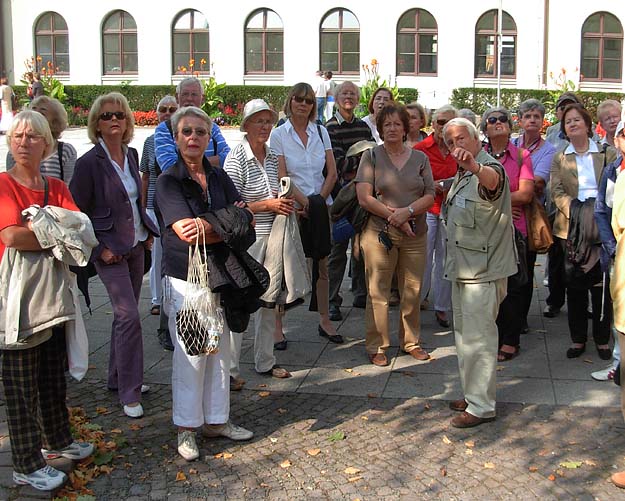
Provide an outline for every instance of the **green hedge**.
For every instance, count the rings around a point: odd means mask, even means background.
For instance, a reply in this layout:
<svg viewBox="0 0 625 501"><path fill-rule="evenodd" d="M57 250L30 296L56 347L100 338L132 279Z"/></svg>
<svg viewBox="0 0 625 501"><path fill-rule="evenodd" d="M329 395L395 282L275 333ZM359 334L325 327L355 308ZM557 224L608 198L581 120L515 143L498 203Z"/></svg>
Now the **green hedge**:
<svg viewBox="0 0 625 501"><path fill-rule="evenodd" d="M496 105L496 100L497 90L493 88L458 88L453 90L452 94L451 103L459 109L464 108L469 108L479 115L485 112L488 108ZM545 104L547 111L552 111L553 103L552 91L529 89L501 89L501 105L512 111L516 111L521 102L531 98L537 99ZM588 92L580 91L576 93L580 98L588 110L592 117L596 117L596 110L598 105L603 101L607 99L614 99L618 101L622 100L625 94L614 92Z"/></svg>

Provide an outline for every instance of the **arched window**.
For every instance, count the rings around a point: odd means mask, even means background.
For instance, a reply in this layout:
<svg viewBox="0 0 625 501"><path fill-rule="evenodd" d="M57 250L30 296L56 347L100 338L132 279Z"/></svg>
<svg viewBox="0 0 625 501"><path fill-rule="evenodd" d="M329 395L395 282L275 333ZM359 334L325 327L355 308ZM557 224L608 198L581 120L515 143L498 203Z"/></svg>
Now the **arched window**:
<svg viewBox="0 0 625 501"><path fill-rule="evenodd" d="M353 13L345 9L339 8L328 13L322 20L320 30L320 70L325 71L330 71L341 74L350 74L359 73L360 65L359 38L359 22Z"/></svg>
<svg viewBox="0 0 625 501"><path fill-rule="evenodd" d="M61 15L55 12L46 12L40 16L35 26L35 45L36 67L38 71L45 67L51 67L56 74L69 74L69 50L68 31L66 22Z"/></svg>
<svg viewBox="0 0 625 501"><path fill-rule="evenodd" d="M103 62L103 68L104 74L130 74L137 73L138 67L137 34L136 24L133 17L128 13L119 9L110 14L104 21L102 32Z"/></svg>
<svg viewBox="0 0 625 501"><path fill-rule="evenodd" d="M208 22L204 15L196 10L189 9L182 12L175 18L173 27L172 38L172 46L173 50L172 59L173 66L172 73L183 74L187 72L208 72L210 68L209 51L209 31Z"/></svg>
<svg viewBox="0 0 625 501"><path fill-rule="evenodd" d="M498 10L490 10L482 15L478 20L476 25L475 46L475 77L497 77L498 34ZM512 17L507 13L503 11L502 28L501 77L514 78L516 74L516 40L517 34L516 25Z"/></svg>
<svg viewBox="0 0 625 501"><path fill-rule="evenodd" d="M402 15L397 25L397 74L412 75L437 75L437 52L438 46L437 23L435 19L428 11L421 9L411 9Z"/></svg>
<svg viewBox="0 0 625 501"><path fill-rule="evenodd" d="M245 74L272 73L283 73L284 69L283 32L283 24L281 19L274 11L267 9L261 9L252 13L248 18L245 25Z"/></svg>
<svg viewBox="0 0 625 501"><path fill-rule="evenodd" d="M581 68L581 80L593 80L622 81L623 39L623 29L619 20L613 15L607 12L598 12L587 18L582 27Z"/></svg>

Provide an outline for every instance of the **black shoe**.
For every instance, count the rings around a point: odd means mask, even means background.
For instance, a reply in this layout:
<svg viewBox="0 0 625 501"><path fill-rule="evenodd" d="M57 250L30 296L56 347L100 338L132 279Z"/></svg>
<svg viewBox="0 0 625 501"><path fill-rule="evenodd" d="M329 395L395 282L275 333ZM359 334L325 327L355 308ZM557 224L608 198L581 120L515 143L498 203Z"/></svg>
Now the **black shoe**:
<svg viewBox="0 0 625 501"><path fill-rule="evenodd" d="M287 340L283 333L283 335L284 339L282 341L274 343L274 349L280 351L285 351L287 348Z"/></svg>
<svg viewBox="0 0 625 501"><path fill-rule="evenodd" d="M338 344L342 344L344 341L342 336L338 334L334 335L332 335L328 334L319 324L318 328L318 332L320 336L329 339L329 341Z"/></svg>
<svg viewBox="0 0 625 501"><path fill-rule="evenodd" d="M158 337L159 343L164 350L170 351L174 351L174 347L173 345L168 331L158 331Z"/></svg>
<svg viewBox="0 0 625 501"><path fill-rule="evenodd" d="M599 356L602 360L610 360L612 357L612 350L599 348L597 346L597 352Z"/></svg>
<svg viewBox="0 0 625 501"><path fill-rule="evenodd" d="M330 320L335 321L340 321L343 319L342 314L339 307L338 306L334 304L330 304L329 307L329 316Z"/></svg>
<svg viewBox="0 0 625 501"><path fill-rule="evenodd" d="M354 298L354 300L352 306L356 308L362 309L366 308L366 296L362 297L358 297Z"/></svg>
<svg viewBox="0 0 625 501"><path fill-rule="evenodd" d="M553 318L557 316L560 312L560 308L554 307L550 305L547 305L544 310L543 312L543 316L549 318Z"/></svg>
<svg viewBox="0 0 625 501"><path fill-rule="evenodd" d="M566 354L567 358L571 359L573 358L577 358L582 355L585 351L585 345L580 348L572 347L567 350Z"/></svg>

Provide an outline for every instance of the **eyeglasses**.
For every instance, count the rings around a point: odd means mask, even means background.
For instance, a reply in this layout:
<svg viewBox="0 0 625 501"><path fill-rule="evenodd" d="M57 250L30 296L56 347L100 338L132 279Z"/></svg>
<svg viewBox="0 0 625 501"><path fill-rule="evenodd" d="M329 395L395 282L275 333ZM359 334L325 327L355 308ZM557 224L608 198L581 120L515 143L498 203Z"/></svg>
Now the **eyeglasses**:
<svg viewBox="0 0 625 501"><path fill-rule="evenodd" d="M42 137L44 136L40 135L31 133L25 133L21 132L23 133L15 133L10 136L11 139L17 142L22 142L25 137L27 141L28 142L36 142L44 138Z"/></svg>
<svg viewBox="0 0 625 501"><path fill-rule="evenodd" d="M162 106L158 108L158 112L163 113L167 113L167 112L171 114L175 113L177 110L177 106L173 106L165 107L167 106Z"/></svg>
<svg viewBox="0 0 625 501"><path fill-rule="evenodd" d="M118 120L122 120L126 118L126 114L123 112L119 111L117 112L105 112L101 114L100 113L99 119L104 121L108 121L112 120L113 117L117 118Z"/></svg>
<svg viewBox="0 0 625 501"><path fill-rule="evenodd" d="M200 137L204 137L208 134L208 130L204 128L183 127L180 131L181 134L185 137L190 137L195 131L196 136Z"/></svg>
<svg viewBox="0 0 625 501"><path fill-rule="evenodd" d="M437 119L436 121L437 125L442 126L447 125L445 124L449 122L449 120L441 119Z"/></svg>
<svg viewBox="0 0 625 501"><path fill-rule="evenodd" d="M305 102L308 105L313 105L315 102L316 101L310 98L298 96L293 96L293 98L291 98L297 102L297 103L301 103Z"/></svg>
<svg viewBox="0 0 625 501"><path fill-rule="evenodd" d="M389 226L387 222L384 227L378 234L378 241L386 248L387 252L391 252L390 251L393 247L393 243L388 232L388 230Z"/></svg>
<svg viewBox="0 0 625 501"><path fill-rule="evenodd" d="M272 126L274 122L271 120L262 120L258 119L260 120L248 120L248 123L260 126Z"/></svg>
<svg viewBox="0 0 625 501"><path fill-rule="evenodd" d="M493 125L491 124L495 124L498 120L501 123L507 123L509 118L505 115L501 115L499 116L491 116L487 119L487 123Z"/></svg>

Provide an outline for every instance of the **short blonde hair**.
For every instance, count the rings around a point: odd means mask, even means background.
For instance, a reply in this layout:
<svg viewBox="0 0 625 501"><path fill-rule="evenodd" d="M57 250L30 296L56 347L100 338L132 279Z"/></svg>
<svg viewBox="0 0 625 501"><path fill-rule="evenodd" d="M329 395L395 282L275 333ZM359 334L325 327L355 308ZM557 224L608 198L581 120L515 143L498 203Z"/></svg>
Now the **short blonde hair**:
<svg viewBox="0 0 625 501"><path fill-rule="evenodd" d="M55 142L53 137L47 120L42 114L33 110L27 109L22 111L15 116L9 129L6 135L6 140L10 149L11 143L11 138L15 130L22 126L28 126L34 133L43 137L46 144L46 149L42 158L42 160L46 158L52 154Z"/></svg>
<svg viewBox="0 0 625 501"><path fill-rule="evenodd" d="M33 109L40 107L46 107L48 112L47 117L48 123L54 140L58 140L62 133L68 127L68 117L67 112L61 102L56 99L45 96L39 96L30 103L30 108Z"/></svg>
<svg viewBox="0 0 625 501"><path fill-rule="evenodd" d="M308 121L315 122L317 115L317 106L315 93L309 83L301 82L296 84L289 90L284 107L284 111L287 117L292 116L291 102L294 97L300 97L312 99L313 103L313 106L308 117Z"/></svg>
<svg viewBox="0 0 625 501"><path fill-rule="evenodd" d="M112 103L120 106L126 117L127 128L122 138L123 144L129 144L134 135L134 116L126 98L120 93L116 92L112 92L98 97L94 102L90 110L88 117L88 136L93 144L97 144L100 136L100 134L97 129L99 118L102 112L102 108L106 104Z"/></svg>

